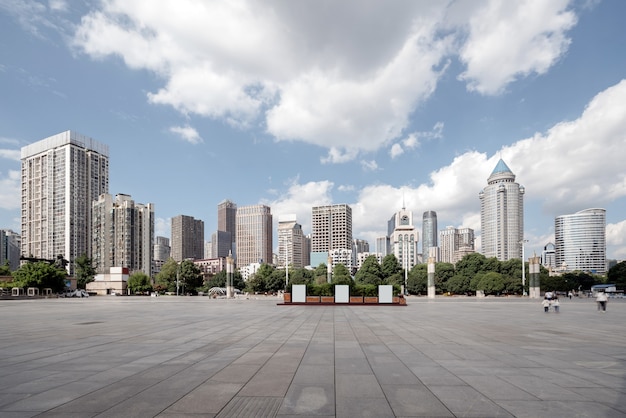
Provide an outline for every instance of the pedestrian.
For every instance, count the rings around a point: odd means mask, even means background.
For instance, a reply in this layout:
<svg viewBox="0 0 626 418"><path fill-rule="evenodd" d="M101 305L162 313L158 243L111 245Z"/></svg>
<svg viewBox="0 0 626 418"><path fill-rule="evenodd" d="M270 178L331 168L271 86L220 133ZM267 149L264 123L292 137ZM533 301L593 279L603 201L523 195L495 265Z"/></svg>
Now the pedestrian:
<svg viewBox="0 0 626 418"><path fill-rule="evenodd" d="M606 312L606 308L608 303L608 298L605 292L603 291L599 291L596 298L597 305L598 311Z"/></svg>
<svg viewBox="0 0 626 418"><path fill-rule="evenodd" d="M543 309L544 307L544 312L548 313L549 312L550 304L550 300L549 300L546 298L545 297L542 303Z"/></svg>
<svg viewBox="0 0 626 418"><path fill-rule="evenodd" d="M572 291L569 291L568 294L568 296L570 300L572 299L573 295Z"/></svg>
<svg viewBox="0 0 626 418"><path fill-rule="evenodd" d="M559 297L554 297L552 301L552 305L554 309L555 313L559 313L559 309L560 305L558 298Z"/></svg>

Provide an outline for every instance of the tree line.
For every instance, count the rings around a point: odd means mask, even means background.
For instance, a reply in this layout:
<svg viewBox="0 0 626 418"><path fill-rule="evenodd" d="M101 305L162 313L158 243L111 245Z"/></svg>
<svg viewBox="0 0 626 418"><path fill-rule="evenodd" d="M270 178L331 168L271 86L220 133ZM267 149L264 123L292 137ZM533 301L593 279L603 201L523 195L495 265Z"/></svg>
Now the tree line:
<svg viewBox="0 0 626 418"><path fill-rule="evenodd" d="M522 289L522 259L502 261L476 253L467 255L455 264L442 262L436 263L434 278L436 293L472 294L481 289L487 294L519 294L528 289L529 280L528 263L525 263L526 289ZM395 255L389 254L379 263L375 255L365 259L360 269L352 276L347 268L341 264L333 267L331 284L348 284L364 295L377 285L390 284L397 288L405 284L407 293L415 295L426 294L428 283L427 264L419 264L405 272ZM226 272L222 271L214 275L205 275L190 259L178 263L170 258L162 267L160 272L153 279L141 272L132 273L127 284L131 293L166 292L181 294L195 294L208 291L211 287L226 287ZM245 282L238 270L234 273L233 284L235 288L252 293L274 293L285 290L294 284L304 284L310 286L310 291L322 294L329 291L327 265L321 264L314 269L298 268L280 269L268 264L263 264ZM609 270L606 277L580 272L568 272L558 276L550 276L548 270L540 266L540 289L553 291L588 290L595 284L614 283L620 291L626 289L626 262L621 262ZM11 272L7 264L0 266L0 276L11 276L13 281L2 283L4 287L26 287L51 288L55 293L65 288L66 270L56 265L42 261L24 263L19 269ZM78 288L84 288L88 282L92 281L95 274L91 259L83 255L75 259L75 273Z"/></svg>

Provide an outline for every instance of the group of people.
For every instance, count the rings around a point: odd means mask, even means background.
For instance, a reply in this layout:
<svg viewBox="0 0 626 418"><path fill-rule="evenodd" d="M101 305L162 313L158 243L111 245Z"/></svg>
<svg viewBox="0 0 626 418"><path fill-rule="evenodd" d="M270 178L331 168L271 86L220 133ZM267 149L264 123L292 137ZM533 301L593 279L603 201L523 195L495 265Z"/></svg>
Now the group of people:
<svg viewBox="0 0 626 418"><path fill-rule="evenodd" d="M544 299L542 302L542 305L546 313L550 311L550 307L558 314L560 305L556 292L547 291L549 292L545 292ZM603 291L599 291L596 297L597 307L598 311L606 312L606 308L608 303L608 298L607 294ZM572 292L568 292L568 296L571 300L572 296Z"/></svg>
<svg viewBox="0 0 626 418"><path fill-rule="evenodd" d="M548 291L549 292L545 292L544 299L542 303L543 308L546 313L550 311L550 308L553 308L554 312L558 313L559 311L560 304L558 298L558 297L555 293Z"/></svg>

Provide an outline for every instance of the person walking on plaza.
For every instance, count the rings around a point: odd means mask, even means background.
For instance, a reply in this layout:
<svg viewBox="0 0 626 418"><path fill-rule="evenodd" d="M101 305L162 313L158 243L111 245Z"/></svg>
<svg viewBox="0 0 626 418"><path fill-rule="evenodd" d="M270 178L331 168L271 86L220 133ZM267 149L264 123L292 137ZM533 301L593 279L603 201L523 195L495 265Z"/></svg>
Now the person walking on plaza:
<svg viewBox="0 0 626 418"><path fill-rule="evenodd" d="M544 307L544 312L548 313L549 312L550 304L550 300L549 300L546 298L545 297L542 303L543 309Z"/></svg>
<svg viewBox="0 0 626 418"><path fill-rule="evenodd" d="M597 295L596 300L598 307L598 311L606 312L606 308L608 303L608 298L605 292L603 291L599 291Z"/></svg>
<svg viewBox="0 0 626 418"><path fill-rule="evenodd" d="M558 298L559 297L554 297L551 304L552 304L553 308L555 313L559 313L559 309L560 305Z"/></svg>

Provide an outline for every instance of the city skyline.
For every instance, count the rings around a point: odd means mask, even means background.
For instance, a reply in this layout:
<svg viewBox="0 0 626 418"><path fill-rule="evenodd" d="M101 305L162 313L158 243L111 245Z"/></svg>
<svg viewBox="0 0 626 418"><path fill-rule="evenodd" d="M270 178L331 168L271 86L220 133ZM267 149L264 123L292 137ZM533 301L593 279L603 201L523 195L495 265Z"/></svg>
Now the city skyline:
<svg viewBox="0 0 626 418"><path fill-rule="evenodd" d="M227 198L240 206L263 204L272 208L274 235L281 215L295 214L305 234L311 231L310 207L343 203L353 208L353 236L373 244L386 232L386 220L403 206L415 213L415 227L421 232L420 213L436 211L439 231L449 226L474 229L477 251L481 250L480 203L477 196L500 157L508 164L526 190L524 199L525 255L541 254L546 243L554 242L554 220L558 216L596 207L606 208L607 258L626 259L626 168L621 161L626 144L626 57L622 52L626 29L619 20L626 12L626 3L611 1L508 2L504 1L385 3L343 2L328 8L306 2L298 6L270 1L262 7L242 0L240 7L182 0L155 10L142 1L73 4L62 0L46 3L28 0L0 2L0 35L13 41L2 46L0 66L0 228L20 232L20 148L67 130L73 130L110 146L110 192L132 195L136 201L155 203L155 235L170 236L171 219L182 213L204 220L206 239L218 229L215 207Z"/></svg>

